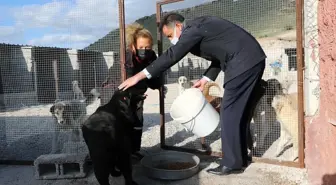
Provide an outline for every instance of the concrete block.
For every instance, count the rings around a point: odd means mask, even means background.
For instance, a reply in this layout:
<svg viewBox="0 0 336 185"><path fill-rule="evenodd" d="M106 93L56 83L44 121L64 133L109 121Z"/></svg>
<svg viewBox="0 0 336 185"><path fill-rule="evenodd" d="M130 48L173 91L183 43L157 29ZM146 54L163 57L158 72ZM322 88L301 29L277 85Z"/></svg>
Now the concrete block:
<svg viewBox="0 0 336 185"><path fill-rule="evenodd" d="M88 154L50 154L46 155L42 155L39 157L34 161L35 171L35 175L36 179L63 179L78 178L82 178L86 177L87 173L87 166Z"/></svg>

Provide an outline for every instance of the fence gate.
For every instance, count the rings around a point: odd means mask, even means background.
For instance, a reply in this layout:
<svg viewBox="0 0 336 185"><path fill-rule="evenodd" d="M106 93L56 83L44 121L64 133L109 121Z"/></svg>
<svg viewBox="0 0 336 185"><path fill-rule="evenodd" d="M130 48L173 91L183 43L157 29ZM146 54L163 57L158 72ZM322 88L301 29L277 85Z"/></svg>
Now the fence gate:
<svg viewBox="0 0 336 185"><path fill-rule="evenodd" d="M260 101L250 126L250 131L254 140L254 146L251 151L253 156L254 161L258 161L283 165L303 167L304 130L303 121L303 87L302 30L302 1L288 0L256 0L252 1L242 0L215 0L211 1L193 0L165 0L157 3L157 24L159 25L160 19L166 14L170 12L176 12L182 14L187 20L191 20L199 16L210 15L220 17L235 23L250 32L259 42L267 55L266 68L263 77L265 81L272 79L280 82L289 94L288 97L294 97L293 104L296 108L291 108L283 101L285 113L274 109L269 102L265 101L265 96ZM180 77L184 76L189 81L193 82L199 79L211 62L188 53L179 63L175 65L165 74L166 84L168 88L168 92L165 99L161 96L160 110L161 114L161 147L167 149L185 151L218 156L222 156L220 134L220 127L213 133L205 138L197 138L184 130L180 124L174 122L169 115L164 113L168 112L173 101L179 94L178 81ZM219 84L221 88L220 91L213 86L210 90L210 94L217 96L222 96L225 91L222 87L224 79L224 75L222 71L215 82ZM167 49L170 45L169 40L163 36L158 31L158 49L159 55ZM285 141L286 147L282 150L277 152L278 145L281 140ZM281 132L281 126L285 131L292 130L280 136ZM280 124L277 115L286 121ZM266 92L272 96L271 91Z"/></svg>

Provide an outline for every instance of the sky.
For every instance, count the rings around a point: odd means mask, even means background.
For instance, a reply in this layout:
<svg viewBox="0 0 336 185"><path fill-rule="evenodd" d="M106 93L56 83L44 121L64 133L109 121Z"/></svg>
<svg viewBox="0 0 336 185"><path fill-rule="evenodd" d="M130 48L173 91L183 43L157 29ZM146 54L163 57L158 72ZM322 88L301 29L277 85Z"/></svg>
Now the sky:
<svg viewBox="0 0 336 185"><path fill-rule="evenodd" d="M4 43L28 45L58 47L81 49L85 47L101 38L111 31L119 26L118 19L118 0L0 0L0 43ZM125 12L126 24L133 22L137 19L147 15L155 14L156 0L125 0ZM163 6L165 11L190 7L200 4L213 1L214 0L184 0L186 1Z"/></svg>

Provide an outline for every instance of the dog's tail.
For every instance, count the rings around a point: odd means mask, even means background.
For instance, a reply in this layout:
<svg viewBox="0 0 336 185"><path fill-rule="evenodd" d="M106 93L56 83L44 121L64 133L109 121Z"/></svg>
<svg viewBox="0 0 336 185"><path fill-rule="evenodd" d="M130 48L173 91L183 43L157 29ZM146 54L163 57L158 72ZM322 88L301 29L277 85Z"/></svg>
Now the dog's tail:
<svg viewBox="0 0 336 185"><path fill-rule="evenodd" d="M217 83L213 82L207 82L205 85L205 86L203 90L203 95L205 96L209 96L210 88L214 86L218 88L219 91L221 91L221 89L219 85Z"/></svg>

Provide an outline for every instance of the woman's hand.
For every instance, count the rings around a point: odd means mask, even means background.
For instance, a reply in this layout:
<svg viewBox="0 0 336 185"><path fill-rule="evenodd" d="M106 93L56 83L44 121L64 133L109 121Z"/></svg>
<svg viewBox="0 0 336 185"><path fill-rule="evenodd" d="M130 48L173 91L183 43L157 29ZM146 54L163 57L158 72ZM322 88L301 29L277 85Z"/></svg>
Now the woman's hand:
<svg viewBox="0 0 336 185"><path fill-rule="evenodd" d="M203 90L205 85L208 81L204 78L201 79L196 82L195 83L193 86L193 88L197 88L201 90L202 92Z"/></svg>
<svg viewBox="0 0 336 185"><path fill-rule="evenodd" d="M142 71L124 81L123 83L119 85L118 89L120 90L124 90L123 91L137 84L137 83L147 77L146 76Z"/></svg>

